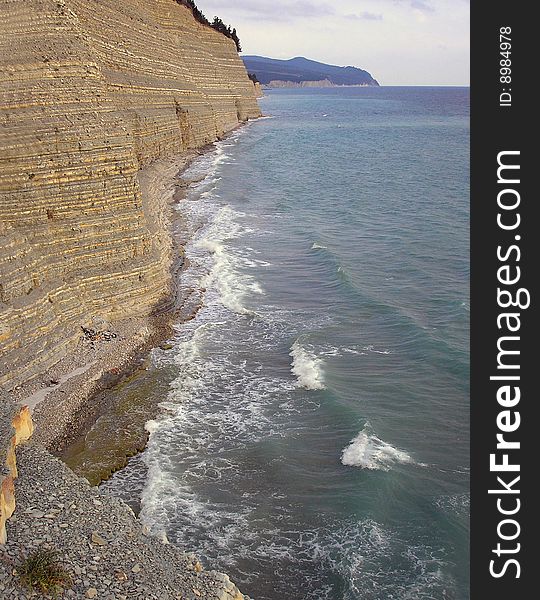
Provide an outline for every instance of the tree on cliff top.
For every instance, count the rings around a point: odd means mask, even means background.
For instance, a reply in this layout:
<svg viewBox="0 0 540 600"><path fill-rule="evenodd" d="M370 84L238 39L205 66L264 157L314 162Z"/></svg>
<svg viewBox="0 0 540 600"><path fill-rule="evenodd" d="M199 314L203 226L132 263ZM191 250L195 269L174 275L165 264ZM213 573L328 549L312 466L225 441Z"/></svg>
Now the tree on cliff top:
<svg viewBox="0 0 540 600"><path fill-rule="evenodd" d="M188 7L192 12L197 21L210 26L209 22L204 15L198 8L193 0L175 0L179 4Z"/></svg>
<svg viewBox="0 0 540 600"><path fill-rule="evenodd" d="M179 4L188 7L192 12L195 19L202 24L211 27L222 34L234 41L238 52L242 52L241 44L235 28L225 25L221 18L215 16L213 22L210 22L202 12L197 7L194 0L175 0Z"/></svg>
<svg viewBox="0 0 540 600"><path fill-rule="evenodd" d="M215 16L213 21L211 25L215 30L221 33L235 42L238 52L241 52L241 46L239 38L237 34L236 29L231 29L231 26L227 26L218 16Z"/></svg>

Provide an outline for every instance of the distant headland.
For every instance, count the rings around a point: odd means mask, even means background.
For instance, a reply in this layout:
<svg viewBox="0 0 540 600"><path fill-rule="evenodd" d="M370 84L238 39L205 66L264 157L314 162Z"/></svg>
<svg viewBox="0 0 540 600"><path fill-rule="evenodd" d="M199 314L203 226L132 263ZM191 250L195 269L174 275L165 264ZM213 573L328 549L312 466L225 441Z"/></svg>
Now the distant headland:
<svg viewBox="0 0 540 600"><path fill-rule="evenodd" d="M247 69L254 81L260 82L263 86L270 87L325 87L348 86L380 86L368 71L352 66L341 67L315 61L302 57L298 57L287 60L274 59L258 56L243 56L242 58Z"/></svg>

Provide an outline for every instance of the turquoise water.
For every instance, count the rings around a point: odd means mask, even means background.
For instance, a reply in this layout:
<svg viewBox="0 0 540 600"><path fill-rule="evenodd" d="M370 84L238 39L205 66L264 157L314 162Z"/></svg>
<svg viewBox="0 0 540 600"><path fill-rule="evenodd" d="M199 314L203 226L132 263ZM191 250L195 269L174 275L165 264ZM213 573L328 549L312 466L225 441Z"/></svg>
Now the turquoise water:
<svg viewBox="0 0 540 600"><path fill-rule="evenodd" d="M185 250L191 265L182 275L182 285L205 302L195 319L177 328L172 351L154 353L154 364L171 381L160 418L148 424L151 435L148 449L107 485L129 497L142 484L142 518L154 532L199 555L207 567L226 571L244 592L257 599L431 600L468 598L469 379L468 88L354 88L350 89L271 91L260 103L268 117L239 130L192 166L186 176L197 180L180 208L185 228L193 237Z"/></svg>

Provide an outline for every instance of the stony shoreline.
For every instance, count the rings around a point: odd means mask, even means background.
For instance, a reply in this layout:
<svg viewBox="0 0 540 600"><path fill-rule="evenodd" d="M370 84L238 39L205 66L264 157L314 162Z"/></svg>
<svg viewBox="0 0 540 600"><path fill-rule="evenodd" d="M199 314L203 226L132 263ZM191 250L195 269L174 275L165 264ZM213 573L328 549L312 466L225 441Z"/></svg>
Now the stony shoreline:
<svg viewBox="0 0 540 600"><path fill-rule="evenodd" d="M167 309L147 317L114 322L98 321L92 331L83 331L76 349L39 378L16 388L10 395L14 401L31 406L36 427L32 441L17 450L20 467L16 487L17 508L8 525L8 542L4 548L0 547L0 598L21 599L40 596L21 587L16 572L16 563L36 549L55 549L72 577L74 584L62 597L118 599L181 599L240 600L245 598L227 576L213 571L205 572L195 557L149 536L130 508L120 500L110 497L74 474L65 464L52 455L74 441L105 408L97 401L99 393L117 384L140 367L152 348L159 346L172 332L172 323L192 318L198 308L189 291L176 288L173 283ZM141 186L167 196L168 215L159 215L158 225L172 232L174 225L172 205L181 201L190 182L182 179L182 173L203 150L169 159L160 160L140 173ZM185 262L181 252L176 252L171 243L171 281L175 281ZM143 448L126 448L126 457Z"/></svg>
<svg viewBox="0 0 540 600"><path fill-rule="evenodd" d="M210 600L241 600L245 598L227 576L213 571L205 571L193 554L186 554L166 542L150 536L126 504L90 486L86 480L77 477L62 463L33 441L18 449L19 476L16 482L17 498L17 509L9 524L9 537L0 554L0 598L14 600L43 597L20 586L16 571L21 558L36 550L52 549L59 553L59 559L71 577L73 586L63 592L62 598L92 598L107 600L137 599L142 600L196 600L203 598Z"/></svg>

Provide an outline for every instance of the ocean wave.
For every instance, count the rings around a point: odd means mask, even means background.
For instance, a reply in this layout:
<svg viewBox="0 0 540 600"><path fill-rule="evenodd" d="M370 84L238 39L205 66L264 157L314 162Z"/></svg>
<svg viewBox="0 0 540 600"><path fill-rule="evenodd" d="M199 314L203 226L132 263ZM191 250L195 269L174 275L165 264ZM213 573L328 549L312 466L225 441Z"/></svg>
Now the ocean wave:
<svg viewBox="0 0 540 600"><path fill-rule="evenodd" d="M191 486L189 472L182 478L175 476L174 471L163 464L162 455L154 452L147 452L144 457L148 473L146 484L143 490L140 517L154 536L164 539L169 538L181 548L193 547L193 540L203 535L208 538L213 547L224 554L229 550L233 541L239 543L238 534L247 528L247 517L252 509L235 506L225 506L219 503L210 503L199 496ZM214 469L209 465L206 474L211 470L214 479L221 471ZM224 534L229 529L229 535Z"/></svg>
<svg viewBox="0 0 540 600"><path fill-rule="evenodd" d="M372 519L337 521L323 517L319 525L307 528L283 507L278 524L273 518L262 519L258 513L260 494L244 494L236 504L201 497L185 479L176 477L158 455L145 457L151 478L145 489L141 518L153 534L173 542L181 548L192 547L207 565L231 572L244 572L244 583L257 589L258 573L241 571L254 560L261 569L275 572L277 576L277 592L285 597L299 589L298 578L302 581L303 597L307 600L330 600L336 597L335 576L341 578L340 598L350 600L361 597L367 600L385 600L392 598L423 600L444 597L445 590L454 588L454 583L445 572L444 552L429 545L403 537Z"/></svg>
<svg viewBox="0 0 540 600"><path fill-rule="evenodd" d="M191 277L198 278L198 284L192 283L207 291L206 303L214 301L220 303L233 312L240 314L255 314L244 305L244 298L249 295L265 293L254 276L244 271L262 265L248 256L243 256L241 251L232 249L227 242L239 237L248 231L239 222L243 215L229 206L220 207L213 205L204 209L207 213L213 209L213 214L206 215L207 223L201 229L193 242L187 245L186 254L193 266Z"/></svg>
<svg viewBox="0 0 540 600"><path fill-rule="evenodd" d="M302 387L309 390L319 390L325 388L324 382L323 361L315 355L315 353L302 346L298 339L291 347L290 355L293 359L291 368L292 372L297 378L297 383L298 387Z"/></svg>
<svg viewBox="0 0 540 600"><path fill-rule="evenodd" d="M228 150L236 145L243 131L240 129L233 132L224 139L213 143L213 150L203 154L191 163L191 165L182 173L181 178L189 184L189 192L191 199L198 199L204 197L209 187L214 187L222 179L219 174L221 166L230 162L234 157Z"/></svg>
<svg viewBox="0 0 540 600"><path fill-rule="evenodd" d="M443 550L435 548L429 544L415 543L372 519L366 519L361 521L344 524L330 538L322 541L322 552L327 568L334 572L339 573L346 583L346 590L342 597L346 600L361 598L368 600L387 600L391 598L422 600L447 597L446 590L454 588L455 584L445 573L446 567ZM313 600L323 598L329 600L336 597L335 592L319 597L316 592L308 597ZM397 563L401 565L397 568L392 567Z"/></svg>
<svg viewBox="0 0 540 600"><path fill-rule="evenodd" d="M353 466L371 470L381 470L388 471L393 465L398 463L403 464L414 463L413 459L406 451L398 449L382 440L373 433L368 423L364 428L350 443L342 452L341 459L342 464L346 466Z"/></svg>
<svg viewBox="0 0 540 600"><path fill-rule="evenodd" d="M182 326L174 343L177 378L172 382L166 401L161 404L162 413L156 420L146 423L150 439L143 457L148 473L142 494L141 519L156 536L168 535L172 541L182 547L198 548L203 558L217 551L221 566L234 565L239 554L231 550L247 544L247 535L254 544L259 533L250 530L249 514L257 510L257 504L246 495L235 505L225 500L226 493L215 501L207 496L209 481L215 490L228 489L246 473L234 460L239 447L261 440L286 435L284 424L289 420L293 406L280 405L279 415L275 414L274 405L276 397L285 399L294 389L289 379L267 375L231 352L231 329L246 321L228 312L220 312L226 317L224 321L216 321L216 312L206 307L194 319ZM249 348L254 341L243 337L242 342ZM253 465L253 474L260 467Z"/></svg>

